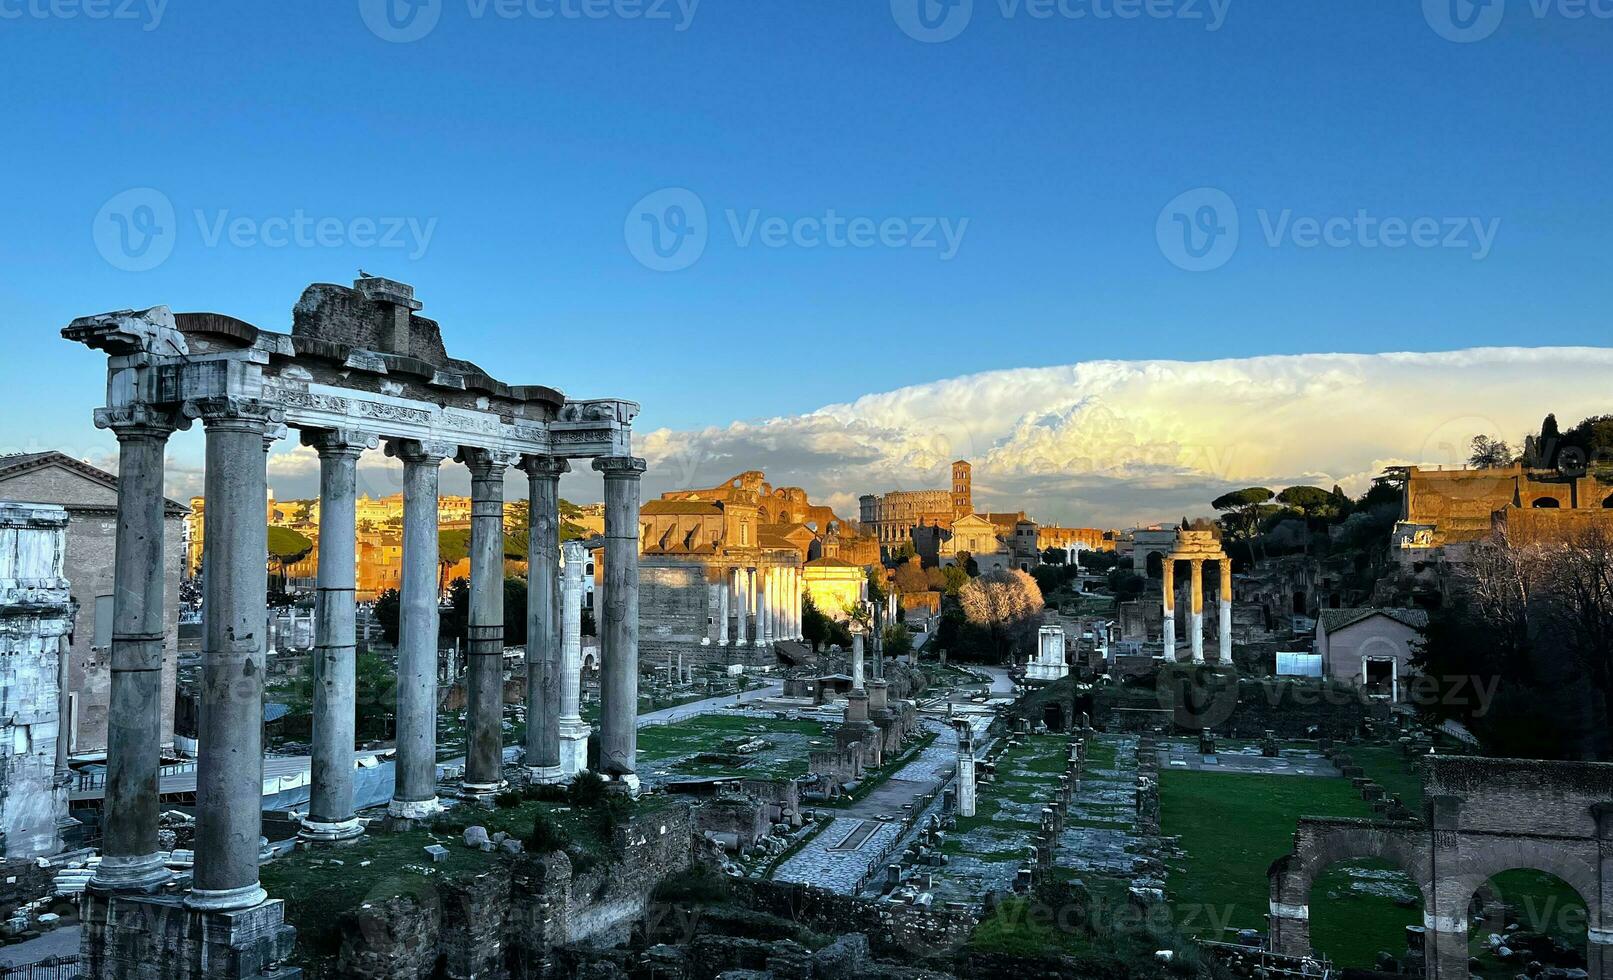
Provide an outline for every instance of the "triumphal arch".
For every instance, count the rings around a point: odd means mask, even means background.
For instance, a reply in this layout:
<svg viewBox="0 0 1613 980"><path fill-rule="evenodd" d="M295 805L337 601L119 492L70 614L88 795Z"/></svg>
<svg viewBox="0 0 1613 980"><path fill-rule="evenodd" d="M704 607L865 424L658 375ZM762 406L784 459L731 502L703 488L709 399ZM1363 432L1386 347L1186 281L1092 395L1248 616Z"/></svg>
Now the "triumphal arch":
<svg viewBox="0 0 1613 980"><path fill-rule="evenodd" d="M1469 976L1469 910L1476 896L1485 893L1494 874L1521 868L1551 873L1575 890L1585 904L1587 923L1587 971L1592 980L1613 979L1613 764L1432 756L1426 761L1426 817L1416 821L1394 821L1304 818L1297 827L1294 852L1274 862L1269 869L1271 949L1294 957L1310 955L1309 897L1316 877L1330 864L1360 858L1388 860L1415 881L1422 895L1426 976L1432 980L1466 980Z"/></svg>
<svg viewBox="0 0 1613 980"><path fill-rule="evenodd" d="M631 455L631 424L639 406L624 400L572 401L552 387L509 385L450 355L409 285L366 275L350 287L317 283L303 291L286 334L215 313L173 313L166 307L82 317L63 330L63 337L107 354L109 395L95 423L114 432L120 447L111 695L103 856L84 903L83 966L91 979L159 976L182 979L298 976L281 964L293 940L280 903L261 888L262 707L266 644L266 460L269 447L292 430L320 456L320 488L311 800L301 836L312 845L344 841L364 832L353 810L355 467L362 451L381 446L404 465L404 498L395 793L388 810L392 821L422 820L439 811L436 747L438 472L445 458L464 462L472 476L467 759L455 795L476 798L496 792L505 780L502 716L504 476L519 467L529 480L528 730L523 777L540 783L567 779L576 769L575 752L562 753L562 698L576 687L563 683L558 482L572 459L589 459L605 482L605 579L599 604L603 654L600 772L624 792L636 792L639 482L645 463ZM199 420L205 429L204 608L194 869L187 888L174 883L158 847L165 448L171 434Z"/></svg>

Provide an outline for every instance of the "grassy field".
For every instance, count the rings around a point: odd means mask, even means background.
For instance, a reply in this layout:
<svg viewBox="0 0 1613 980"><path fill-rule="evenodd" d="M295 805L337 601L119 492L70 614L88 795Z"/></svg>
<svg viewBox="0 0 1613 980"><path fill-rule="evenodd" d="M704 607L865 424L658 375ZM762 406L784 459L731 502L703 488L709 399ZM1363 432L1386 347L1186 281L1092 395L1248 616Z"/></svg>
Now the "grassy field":
<svg viewBox="0 0 1613 980"><path fill-rule="evenodd" d="M1413 813L1421 814L1424 800L1424 792L1422 778L1415 768L1413 760L1406 757L1399 746L1351 746L1348 750L1350 756L1362 769L1365 775L1379 784L1392 796L1398 796Z"/></svg>
<svg viewBox="0 0 1613 980"><path fill-rule="evenodd" d="M1207 772L1167 771L1161 774L1162 830L1178 837L1187 857L1182 868L1171 871L1169 893L1178 916L1196 934L1209 937L1215 927L1265 929L1269 898L1266 872L1271 862L1292 850L1292 836L1300 816L1371 817L1371 811L1345 780L1309 777ZM1371 966L1379 949L1397 952L1405 948L1404 926L1421 922L1420 901L1405 909L1394 898L1417 894L1405 876L1369 862L1331 867L1318 878L1313 892L1312 937L1315 948L1346 966Z"/></svg>
<svg viewBox="0 0 1613 980"><path fill-rule="evenodd" d="M719 775L732 772L757 778L798 778L807 774L810 750L830 747L831 742L820 722L765 719L737 715L709 714L667 725L656 725L640 729L637 735L640 771L668 768L677 775L696 777ZM724 753L724 740L743 739L753 735L774 742L772 747L750 755L742 769L715 761L675 760L702 753Z"/></svg>

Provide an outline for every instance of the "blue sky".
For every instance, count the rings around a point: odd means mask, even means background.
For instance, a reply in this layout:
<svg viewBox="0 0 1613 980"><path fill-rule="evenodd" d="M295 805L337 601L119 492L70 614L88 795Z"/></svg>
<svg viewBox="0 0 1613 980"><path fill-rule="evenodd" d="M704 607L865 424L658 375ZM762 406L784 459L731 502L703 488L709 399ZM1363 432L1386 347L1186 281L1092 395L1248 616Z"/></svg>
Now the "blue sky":
<svg viewBox="0 0 1613 980"><path fill-rule="evenodd" d="M9 188L0 218L0 307L8 354L0 363L0 446L93 445L88 412L100 397L99 359L56 336L73 315L160 303L226 312L277 330L306 282L350 280L358 267L413 283L455 353L510 381L641 400L644 429L686 430L780 416L979 371L1114 360L1238 358L1261 354L1455 349L1491 345L1607 345L1613 292L1607 270L1613 209L1607 178L1613 132L1613 20L1536 0L1509 0L1489 36L1463 44L1440 36L1441 4L1228 0L1216 31L1209 0L1154 0L1159 17L1114 18L1115 0L1065 0L1067 16L1033 17L1021 0L979 0L956 38L929 44L906 35L888 0L828 3L708 0L660 19L626 19L639 0L593 0L605 17L498 16L499 0L441 0L432 30L414 42L388 42L366 26L367 0L232 2L109 0L132 16L104 18L45 0L0 0L1 119ZM819 219L828 214L962 228L953 256L922 247L810 248L735 234L750 218ZM102 207L134 188L154 188L175 209L171 255L146 272L114 267L96 246ZM689 190L706 210L708 244L688 268L654 272L629 248L638 201L671 187ZM1222 192L1241 225L1238 248L1211 271L1189 272L1170 261L1168 203L1200 187ZM1356 218L1433 221L1457 247L1370 247L1354 224L1335 246L1302 247L1299 219ZM330 245L270 247L274 221L300 215L341 225ZM366 243L362 223L412 220L399 249ZM209 232L240 217L250 221L238 244ZM542 11L582 11L583 0L531 0ZM54 386L48 415L30 393L42 377Z"/></svg>

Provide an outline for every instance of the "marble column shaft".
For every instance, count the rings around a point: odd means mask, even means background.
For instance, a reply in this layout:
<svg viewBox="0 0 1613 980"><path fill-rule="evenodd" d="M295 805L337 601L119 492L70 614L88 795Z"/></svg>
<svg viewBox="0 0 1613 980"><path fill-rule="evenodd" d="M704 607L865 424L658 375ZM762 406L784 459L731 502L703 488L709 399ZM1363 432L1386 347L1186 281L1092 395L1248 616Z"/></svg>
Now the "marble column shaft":
<svg viewBox="0 0 1613 980"><path fill-rule="evenodd" d="M119 441L119 475L113 575L114 583L110 694L107 740L107 771L102 858L91 883L98 889L139 891L169 879L158 842L163 645L165 641L164 598L164 451L174 424L151 413L142 412L110 423ZM64 748L68 739L65 713L57 743ZM69 661L64 646L63 665Z"/></svg>
<svg viewBox="0 0 1613 980"><path fill-rule="evenodd" d="M1175 559L1167 555L1162 562L1163 583L1163 639L1166 662L1174 662L1176 641L1175 620Z"/></svg>
<svg viewBox="0 0 1613 980"><path fill-rule="evenodd" d="M591 729L580 717L582 653L581 640L581 622L585 588L584 577L588 553L580 542L572 541L563 546L565 561L561 577L561 634L559 732L561 746L560 761L563 778L570 778L587 767L587 740Z"/></svg>
<svg viewBox="0 0 1613 980"><path fill-rule="evenodd" d="M725 569L722 574L722 579L717 585L717 643L722 646L726 646L729 642L730 634L729 618L730 614L730 593L732 586L732 572Z"/></svg>
<svg viewBox="0 0 1613 980"><path fill-rule="evenodd" d="M774 570L770 566L758 567L758 617L757 630L758 638L762 645L770 644L775 638L774 607L773 599L774 583Z"/></svg>
<svg viewBox="0 0 1613 980"><path fill-rule="evenodd" d="M439 482L441 461L452 454L452 447L404 439L389 444L386 451L404 464L402 553L396 738L397 752L395 787L388 814L398 818L421 819L439 812L436 765L439 608L438 568L439 550Z"/></svg>
<svg viewBox="0 0 1613 980"><path fill-rule="evenodd" d="M747 586L749 571L744 568L734 569L734 585L735 641L738 646L745 646L749 644L748 613L749 600Z"/></svg>
<svg viewBox="0 0 1613 980"><path fill-rule="evenodd" d="M1203 559L1190 559L1190 587L1191 603L1190 640L1193 662L1204 663L1203 610Z"/></svg>
<svg viewBox="0 0 1613 980"><path fill-rule="evenodd" d="M851 671L853 690L863 690L865 686L864 637L861 632L854 632L852 636L852 648Z"/></svg>
<svg viewBox="0 0 1613 980"><path fill-rule="evenodd" d="M1233 661L1232 650L1232 607L1233 593L1232 570L1229 558L1225 557L1218 560L1220 576L1220 584L1218 608L1218 642L1220 659L1223 664L1231 665Z"/></svg>
<svg viewBox="0 0 1613 980"><path fill-rule="evenodd" d="M601 745L600 762L603 773L637 793L636 756L636 732L638 672L639 598L638 546L639 542L640 478L646 467L642 460L630 457L605 457L594 460L594 468L604 474L605 518L605 584L601 635L603 660Z"/></svg>
<svg viewBox="0 0 1613 980"><path fill-rule="evenodd" d="M561 778L559 720L561 715L559 685L561 650L561 622L559 516L559 478L570 466L563 458L527 456L523 465L529 477L528 599L526 660L527 672L527 716L526 765L533 781L554 782Z"/></svg>
<svg viewBox="0 0 1613 980"><path fill-rule="evenodd" d="M259 884L263 757L262 752L262 712L265 657L267 523L265 515L267 435L271 419L268 407L233 399L204 408L206 438L204 492L204 616L193 880L186 904L200 909L231 910L257 906L268 897Z"/></svg>
<svg viewBox="0 0 1613 980"><path fill-rule="evenodd" d="M471 470L472 496L468 638L467 716L469 728L463 788L470 793L488 793L504 784L502 751L504 611L503 561L504 545L503 521L505 468L510 461L485 450L473 449L460 452L460 460Z"/></svg>
<svg viewBox="0 0 1613 980"><path fill-rule="evenodd" d="M313 694L310 803L301 836L318 842L349 839L363 832L355 817L353 792L356 713L355 642L356 538L356 463L371 438L350 432L306 431L301 440L318 451L320 462L320 499L315 618L315 648L311 657Z"/></svg>

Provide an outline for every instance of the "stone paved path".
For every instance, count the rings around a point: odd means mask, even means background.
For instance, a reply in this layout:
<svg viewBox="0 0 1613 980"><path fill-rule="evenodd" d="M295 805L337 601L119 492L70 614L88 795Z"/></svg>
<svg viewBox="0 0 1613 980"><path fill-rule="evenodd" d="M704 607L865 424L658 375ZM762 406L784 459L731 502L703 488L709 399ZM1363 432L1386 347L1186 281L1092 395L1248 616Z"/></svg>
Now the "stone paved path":
<svg viewBox="0 0 1613 980"><path fill-rule="evenodd" d="M776 880L808 883L842 894L850 894L886 846L903 834L900 822L902 807L939 786L954 770L956 763L956 736L949 726L938 726L942 729L934 742L868 796L844 809L823 809L818 812L834 814L834 821L773 874ZM835 850L864 820L877 821L877 828L854 850Z"/></svg>

